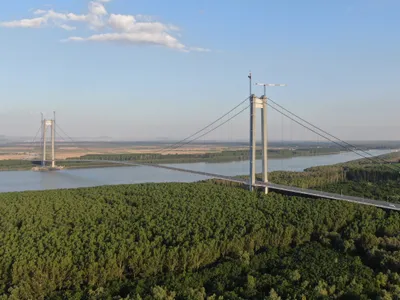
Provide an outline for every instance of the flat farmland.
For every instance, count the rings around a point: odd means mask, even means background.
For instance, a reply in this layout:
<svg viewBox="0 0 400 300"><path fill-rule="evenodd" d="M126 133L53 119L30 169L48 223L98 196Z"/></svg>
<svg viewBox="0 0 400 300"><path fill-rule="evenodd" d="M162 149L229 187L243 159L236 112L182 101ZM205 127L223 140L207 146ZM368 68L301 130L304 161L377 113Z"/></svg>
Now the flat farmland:
<svg viewBox="0 0 400 300"><path fill-rule="evenodd" d="M241 150L246 149L246 147L240 146L228 146L202 145L191 145L180 147L174 150L173 144L147 145L119 145L104 143L90 143L87 145L83 144L78 146L62 145L56 145L56 158L61 160L71 158L75 158L91 154L145 154L158 153L162 155L168 155L175 154L179 155L188 154L195 154L216 153L228 150ZM40 157L41 150L38 146L34 147L28 144L10 145L6 145L0 146L0 160L34 159ZM47 150L50 154L51 148L49 143Z"/></svg>

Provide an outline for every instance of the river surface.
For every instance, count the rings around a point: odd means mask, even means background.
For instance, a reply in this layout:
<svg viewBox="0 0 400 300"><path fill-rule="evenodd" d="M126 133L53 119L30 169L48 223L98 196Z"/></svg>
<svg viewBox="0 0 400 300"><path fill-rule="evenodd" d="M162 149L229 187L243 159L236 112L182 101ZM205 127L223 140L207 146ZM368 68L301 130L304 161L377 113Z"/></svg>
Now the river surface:
<svg viewBox="0 0 400 300"><path fill-rule="evenodd" d="M158 182L191 182L206 179L207 177L186 173L177 172L163 169L139 166L132 167L115 167L84 169L74 169L50 172L16 171L12 171L0 172L0 192L8 192L32 190L64 189L69 188L88 187L104 185L129 184L135 183ZM270 172L279 170L290 171L302 171L307 168L315 166L328 165L350 161L361 158L357 154L348 152L338 154L290 158L286 159L270 159L268 162L268 169ZM249 161L238 161L236 162L212 163L198 163L168 164L166 165L192 170L230 176L243 175L248 174L249 170ZM372 150L368 152L374 155L386 154L392 151L389 150ZM261 160L257 160L256 171L261 173Z"/></svg>

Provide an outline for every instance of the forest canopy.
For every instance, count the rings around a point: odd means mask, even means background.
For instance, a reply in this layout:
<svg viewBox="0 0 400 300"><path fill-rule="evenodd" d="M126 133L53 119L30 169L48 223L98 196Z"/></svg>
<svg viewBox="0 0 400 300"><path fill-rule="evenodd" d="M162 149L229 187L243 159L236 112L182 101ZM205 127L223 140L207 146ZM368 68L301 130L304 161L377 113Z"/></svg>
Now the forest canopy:
<svg viewBox="0 0 400 300"><path fill-rule="evenodd" d="M291 197L273 193L266 195L246 191L242 189L202 182L198 183L144 184L47 191L0 194L0 299L265 299L316 299L320 298L375 299L396 299L400 292L400 213L337 201Z"/></svg>

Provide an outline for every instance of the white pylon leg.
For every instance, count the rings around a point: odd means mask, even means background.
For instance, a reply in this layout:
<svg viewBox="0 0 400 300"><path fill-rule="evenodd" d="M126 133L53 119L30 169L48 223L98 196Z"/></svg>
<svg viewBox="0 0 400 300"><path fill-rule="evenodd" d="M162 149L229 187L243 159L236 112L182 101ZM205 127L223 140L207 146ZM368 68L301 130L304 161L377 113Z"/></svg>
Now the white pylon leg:
<svg viewBox="0 0 400 300"><path fill-rule="evenodd" d="M256 151L256 99L255 95L251 95L250 100L250 169L249 186L249 190L252 191L255 184L255 173Z"/></svg>
<svg viewBox="0 0 400 300"><path fill-rule="evenodd" d="M263 102L262 107L262 138L262 179L264 183L268 183L268 129L267 122L268 124L267 115L267 97L264 95L262 98ZM268 188L267 185L264 189L265 194L268 194Z"/></svg>
<svg viewBox="0 0 400 300"><path fill-rule="evenodd" d="M55 121L53 120L51 124L51 141L52 149L51 166L53 168L55 168L55 125Z"/></svg>
<svg viewBox="0 0 400 300"><path fill-rule="evenodd" d="M47 129L46 124L46 120L43 120L43 143L42 148L43 146L42 151L42 166L44 167L46 164L46 133Z"/></svg>

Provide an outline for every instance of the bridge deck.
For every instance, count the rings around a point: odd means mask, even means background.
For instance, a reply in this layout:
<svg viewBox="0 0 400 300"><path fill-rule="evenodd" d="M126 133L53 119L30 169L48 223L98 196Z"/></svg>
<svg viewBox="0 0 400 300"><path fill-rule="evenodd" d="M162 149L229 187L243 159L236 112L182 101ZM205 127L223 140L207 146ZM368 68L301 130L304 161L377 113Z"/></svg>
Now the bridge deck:
<svg viewBox="0 0 400 300"><path fill-rule="evenodd" d="M391 203L386 201L357 197L337 194L320 191L309 189L304 189L295 187L280 185L272 183L268 183L268 187L273 190L285 191L301 195L316 197L327 199L344 201L373 206L387 209L400 211L400 204ZM265 186L265 183L256 183L256 186Z"/></svg>
<svg viewBox="0 0 400 300"><path fill-rule="evenodd" d="M327 199L345 201L364 205L368 205L382 208L392 210L400 211L400 204L391 203L386 201L363 198L343 195L314 190L276 184L268 182L268 183L257 181L255 186L260 187L267 187L273 190L288 192L300 195L316 197ZM247 180L234 177L210 173L190 170L164 165L146 163L104 160L66 160L70 162L101 162L133 166L145 166L158 168L200 175L213 178L225 180L242 184L248 184Z"/></svg>

